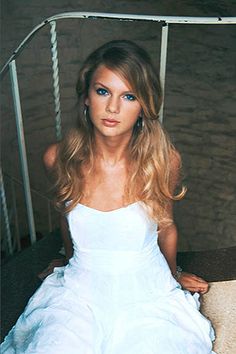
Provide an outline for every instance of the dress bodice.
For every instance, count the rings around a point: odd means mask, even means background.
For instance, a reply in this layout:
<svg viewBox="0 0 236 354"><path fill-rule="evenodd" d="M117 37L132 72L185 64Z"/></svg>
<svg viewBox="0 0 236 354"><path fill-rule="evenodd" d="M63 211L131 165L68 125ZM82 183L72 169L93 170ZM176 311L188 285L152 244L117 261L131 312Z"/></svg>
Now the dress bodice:
<svg viewBox="0 0 236 354"><path fill-rule="evenodd" d="M95 250L118 251L140 251L152 242L157 240L157 224L149 217L144 205L140 202L136 202L124 207L106 212L94 209L78 203L75 208L68 213L68 221L75 252L76 251L83 250Z"/></svg>
<svg viewBox="0 0 236 354"><path fill-rule="evenodd" d="M146 207L142 202L136 202L124 207L106 212L94 209L78 203L74 209L68 213L68 221L73 243L74 253L69 265L76 271L77 267L89 270L117 274L132 271L138 271L141 267L151 266L152 262L156 257L157 252L159 252L159 248L157 244L157 225L148 215Z"/></svg>

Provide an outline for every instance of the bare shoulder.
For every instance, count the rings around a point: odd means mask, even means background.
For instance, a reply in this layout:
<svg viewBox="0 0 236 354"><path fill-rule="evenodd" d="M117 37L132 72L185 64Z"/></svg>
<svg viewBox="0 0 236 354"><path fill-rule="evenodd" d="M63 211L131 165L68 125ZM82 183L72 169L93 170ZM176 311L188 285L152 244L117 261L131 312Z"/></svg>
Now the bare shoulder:
<svg viewBox="0 0 236 354"><path fill-rule="evenodd" d="M176 149L172 151L171 156L171 171L172 173L177 172L178 172L181 167L181 156L179 152Z"/></svg>
<svg viewBox="0 0 236 354"><path fill-rule="evenodd" d="M173 193L175 189L175 188L179 182L180 178L181 161L181 157L180 153L177 150L173 150L171 154L170 165L170 186Z"/></svg>
<svg viewBox="0 0 236 354"><path fill-rule="evenodd" d="M57 157L58 149L59 144L57 143L53 144L51 144L45 151L43 155L43 161L44 165L48 171L49 170L52 169L55 163Z"/></svg>

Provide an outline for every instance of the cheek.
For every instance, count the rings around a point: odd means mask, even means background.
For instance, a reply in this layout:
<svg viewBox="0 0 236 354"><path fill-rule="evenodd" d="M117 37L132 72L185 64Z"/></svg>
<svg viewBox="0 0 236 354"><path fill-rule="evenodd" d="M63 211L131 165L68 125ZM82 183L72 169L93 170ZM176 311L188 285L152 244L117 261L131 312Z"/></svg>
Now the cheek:
<svg viewBox="0 0 236 354"><path fill-rule="evenodd" d="M104 111L104 105L100 100L95 97L91 97L87 100L87 104L89 108L89 112L90 118L93 122L95 122L101 118L102 115L103 117Z"/></svg>
<svg viewBox="0 0 236 354"><path fill-rule="evenodd" d="M132 107L131 105L132 112L138 116L140 116L142 112L142 107L139 101L137 100L133 102L132 103Z"/></svg>
<svg viewBox="0 0 236 354"><path fill-rule="evenodd" d="M88 93L88 95L85 100L85 104L92 107L95 103L96 106L96 103L98 96L96 95L95 94L92 90L89 90Z"/></svg>
<svg viewBox="0 0 236 354"><path fill-rule="evenodd" d="M100 96L91 94L88 98L87 101L90 108L92 110L96 111L97 109L101 109L105 106L106 102L105 104L105 98L104 98Z"/></svg>
<svg viewBox="0 0 236 354"><path fill-rule="evenodd" d="M135 116L137 117L141 116L142 110L141 106L139 105L135 106L137 107L132 107L132 110L131 108L130 112L134 118Z"/></svg>

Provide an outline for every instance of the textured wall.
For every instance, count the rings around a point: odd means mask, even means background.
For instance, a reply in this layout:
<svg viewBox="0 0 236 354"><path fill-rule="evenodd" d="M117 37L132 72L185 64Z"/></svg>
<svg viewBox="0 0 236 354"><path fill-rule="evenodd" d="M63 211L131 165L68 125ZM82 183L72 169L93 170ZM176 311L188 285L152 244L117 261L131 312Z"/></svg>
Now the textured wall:
<svg viewBox="0 0 236 354"><path fill-rule="evenodd" d="M228 247L236 243L235 227L236 222L235 181L236 170L235 157L235 135L236 131L235 112L235 91L236 26L171 25L169 36L165 108L165 125L182 155L184 170L184 182L188 188L186 198L175 206L176 221L179 229L181 249L200 249ZM182 1L181 6L175 1L143 1L67 1L63 0L23 1L11 0L2 4L2 65L11 53L32 28L48 16L67 11L93 11L164 15L209 16L236 16L236 6L233 0L227 2L219 1ZM50 50L49 27L45 27L35 38L22 53L17 62L19 75L21 96L31 181L32 187L44 194L48 192L49 184L43 171L41 157L47 145L55 140ZM160 24L148 22L125 22L81 20L63 20L58 23L59 36L58 40L63 128L69 127L76 117L76 104L75 87L77 72L82 61L92 49L111 39L127 38L135 41L149 51L154 61L159 62ZM21 179L16 135L8 75L3 80L2 117L2 154L4 171ZM43 233L46 229L47 217L46 205L34 197L36 228ZM26 233L26 216L22 204L23 196L21 188L17 187L17 202L20 207L21 233Z"/></svg>

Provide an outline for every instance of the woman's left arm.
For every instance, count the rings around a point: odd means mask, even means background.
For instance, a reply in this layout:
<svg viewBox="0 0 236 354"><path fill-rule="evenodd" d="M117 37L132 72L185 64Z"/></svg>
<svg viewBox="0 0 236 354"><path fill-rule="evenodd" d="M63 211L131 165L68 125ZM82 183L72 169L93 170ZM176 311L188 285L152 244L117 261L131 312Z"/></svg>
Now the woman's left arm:
<svg viewBox="0 0 236 354"><path fill-rule="evenodd" d="M192 292L198 292L202 295L208 291L208 283L203 279L195 275L190 273L182 272L177 279L176 274L176 265L177 243L178 238L177 233L177 229L174 223L172 225L158 232L158 240L159 246L166 260L173 275L183 288Z"/></svg>
<svg viewBox="0 0 236 354"><path fill-rule="evenodd" d="M175 225L176 224L173 224L161 230L158 233L158 243L161 250L161 251L165 257L171 271L173 275L176 274L176 264L177 244L178 238L177 229Z"/></svg>
<svg viewBox="0 0 236 354"><path fill-rule="evenodd" d="M178 234L176 226L173 221L173 223L167 227L159 225L158 240L159 246L168 264L173 276L176 278L176 260L177 248ZM193 274L182 272L178 279L177 279L183 288L188 290L192 292L198 292L202 294L206 293L208 290L208 283L201 278ZM171 163L171 179L170 184L171 192L174 193L177 184L179 179L180 161L181 161L180 156L176 151L173 155ZM173 203L171 200L168 207L168 214L169 218L173 220Z"/></svg>

